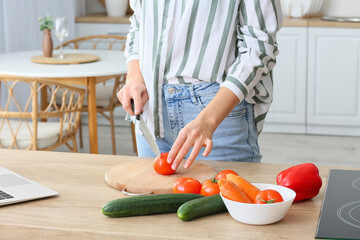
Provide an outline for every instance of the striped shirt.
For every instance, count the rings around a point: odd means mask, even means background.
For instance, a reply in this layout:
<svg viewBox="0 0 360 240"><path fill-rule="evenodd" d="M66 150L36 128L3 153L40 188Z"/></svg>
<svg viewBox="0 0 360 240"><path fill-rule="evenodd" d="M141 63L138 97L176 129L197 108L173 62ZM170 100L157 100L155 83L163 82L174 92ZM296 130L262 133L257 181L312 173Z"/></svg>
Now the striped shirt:
<svg viewBox="0 0 360 240"><path fill-rule="evenodd" d="M134 12L130 19L131 23L126 43L125 54L127 62L138 59L140 63L141 72L144 78L150 100L144 107L144 116L149 127L157 138L163 137L162 111L161 95L163 84L194 84L206 82L216 82L229 89L241 100L254 104L255 123L260 134L273 97L273 84L271 72L275 65L278 52L278 46L276 40L276 34L282 23L280 0L137 0L130 0L130 4Z"/></svg>

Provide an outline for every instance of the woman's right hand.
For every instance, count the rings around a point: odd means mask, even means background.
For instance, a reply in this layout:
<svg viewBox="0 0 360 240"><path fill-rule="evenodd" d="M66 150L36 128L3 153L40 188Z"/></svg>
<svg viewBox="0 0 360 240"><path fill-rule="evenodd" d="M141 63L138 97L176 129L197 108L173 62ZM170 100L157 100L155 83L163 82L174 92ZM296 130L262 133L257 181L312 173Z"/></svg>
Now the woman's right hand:
<svg viewBox="0 0 360 240"><path fill-rule="evenodd" d="M145 82L141 73L140 69L139 60L133 60L128 63L128 71L127 76L126 83L120 90L117 94L117 96L123 107L125 111L131 115L136 115L140 114L144 106L149 99L146 87ZM135 111L132 110L131 103L130 99L134 99Z"/></svg>

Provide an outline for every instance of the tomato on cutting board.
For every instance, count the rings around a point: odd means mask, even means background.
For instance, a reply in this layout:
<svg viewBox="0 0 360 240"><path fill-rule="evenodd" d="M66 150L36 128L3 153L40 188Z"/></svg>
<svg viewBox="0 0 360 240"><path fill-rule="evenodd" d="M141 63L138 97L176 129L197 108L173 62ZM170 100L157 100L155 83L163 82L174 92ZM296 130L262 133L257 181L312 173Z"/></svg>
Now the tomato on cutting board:
<svg viewBox="0 0 360 240"><path fill-rule="evenodd" d="M167 161L168 153L161 153L161 156L159 157L157 156L154 161L154 165L153 166L155 171L160 174L165 175L170 175L174 174L176 170L173 170L171 167L171 163L170 165Z"/></svg>
<svg viewBox="0 0 360 240"><path fill-rule="evenodd" d="M218 173L215 177L216 180L222 179L226 179L226 175L229 174L233 174L238 176L238 175L235 171L227 169L228 170L223 170Z"/></svg>
<svg viewBox="0 0 360 240"><path fill-rule="evenodd" d="M201 183L197 180L193 178L187 177L183 177L176 180L173 186L173 193L191 193L200 194L201 188L202 187Z"/></svg>
<svg viewBox="0 0 360 240"><path fill-rule="evenodd" d="M265 189L267 190L262 190L255 198L253 202L253 203L258 204L269 204L273 203L282 202L284 201L281 195L278 191L271 189Z"/></svg>

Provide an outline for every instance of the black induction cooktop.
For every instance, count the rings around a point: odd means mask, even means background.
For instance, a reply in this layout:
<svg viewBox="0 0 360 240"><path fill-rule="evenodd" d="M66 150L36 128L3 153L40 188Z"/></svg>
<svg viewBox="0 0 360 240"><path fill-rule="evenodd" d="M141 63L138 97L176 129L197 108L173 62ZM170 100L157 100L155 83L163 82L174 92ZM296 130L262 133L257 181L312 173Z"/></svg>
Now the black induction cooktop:
<svg viewBox="0 0 360 240"><path fill-rule="evenodd" d="M320 239L360 239L360 170L345 170L331 169L329 175L319 220L315 238Z"/></svg>

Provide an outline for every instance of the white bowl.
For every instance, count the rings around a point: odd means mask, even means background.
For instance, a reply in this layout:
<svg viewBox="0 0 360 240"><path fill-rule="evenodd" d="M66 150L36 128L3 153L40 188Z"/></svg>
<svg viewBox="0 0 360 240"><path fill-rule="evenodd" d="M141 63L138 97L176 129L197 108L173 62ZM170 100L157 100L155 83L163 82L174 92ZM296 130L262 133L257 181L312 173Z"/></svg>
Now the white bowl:
<svg viewBox="0 0 360 240"><path fill-rule="evenodd" d="M238 202L230 200L224 197L220 194L224 202L227 209L232 217L236 220L243 223L255 225L262 225L274 223L284 218L290 207L296 195L296 193L291 189L281 186L272 184L258 183L253 183L253 185L257 187L261 190L270 189L274 189L280 193L284 200L283 202L268 204L255 204Z"/></svg>

